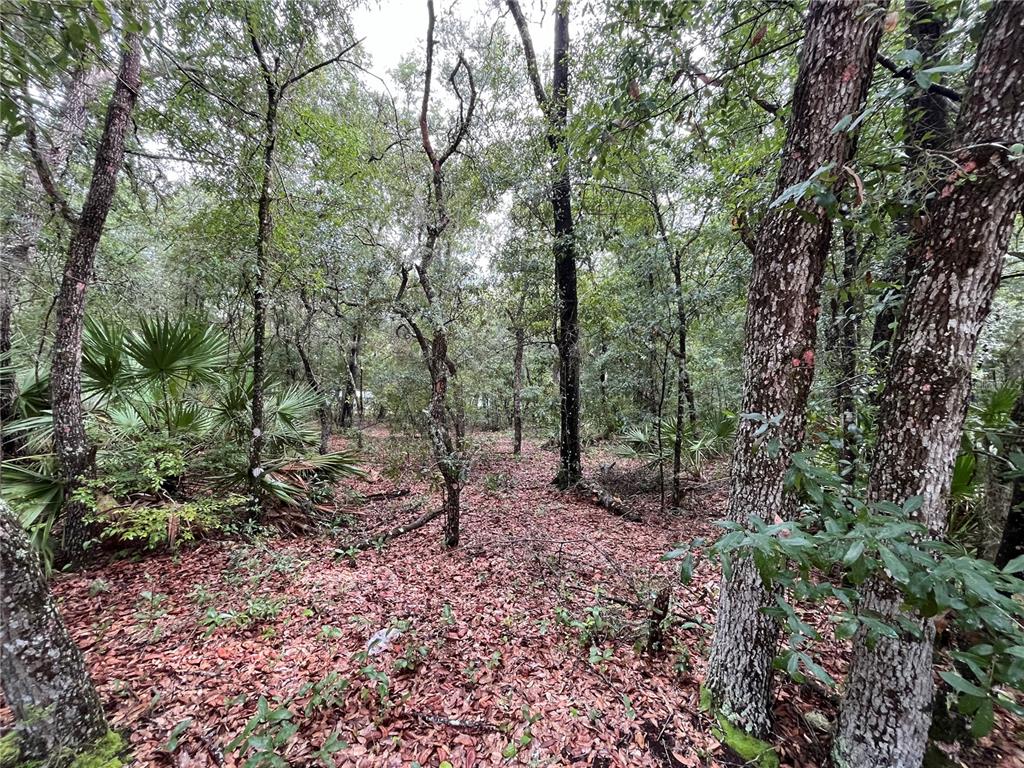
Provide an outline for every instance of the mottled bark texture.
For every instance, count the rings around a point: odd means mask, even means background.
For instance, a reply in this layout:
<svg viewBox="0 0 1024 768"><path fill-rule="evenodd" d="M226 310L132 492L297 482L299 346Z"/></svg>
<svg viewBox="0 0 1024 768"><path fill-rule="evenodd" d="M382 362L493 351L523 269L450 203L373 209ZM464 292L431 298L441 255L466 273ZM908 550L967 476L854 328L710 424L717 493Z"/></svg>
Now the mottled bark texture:
<svg viewBox="0 0 1024 768"><path fill-rule="evenodd" d="M126 33L117 77L107 110L104 127L97 149L89 187L80 215L73 219L74 230L56 303L56 332L51 370L51 391L55 451L65 491L62 552L65 559L74 560L82 553L85 540L85 506L73 500L73 492L92 470L94 453L85 433L81 397L81 361L86 289L92 275L96 252L115 193L117 180L124 159L125 139L140 85L141 36L137 33ZM52 196L55 189L50 168L41 168L40 181ZM37 167L42 161L42 155L35 152Z"/></svg>
<svg viewBox="0 0 1024 768"><path fill-rule="evenodd" d="M545 116L552 169L550 200L553 212L554 234L553 247L557 312L556 338L559 367L560 422L559 439L560 462L556 482L563 489L573 486L582 479L580 432L580 366L576 244L571 202L572 188L566 135L569 82L569 1L561 0L555 5L555 26L552 85L550 94L545 91L525 18L517 0L507 0L507 5L514 19L521 38L528 71L536 100Z"/></svg>
<svg viewBox="0 0 1024 768"><path fill-rule="evenodd" d="M22 276L30 266L44 223L40 204L46 197L34 168L28 167L24 175L22 192L14 202L9 220L4 223L3 251L0 255L0 425L15 418L15 406L18 394L15 373L7 368L12 364L13 335L15 328L14 309ZM87 120L87 100L93 96L101 78L83 68L76 68L63 83L64 98L46 148L39 149L56 181L60 181L66 173L71 156L81 140ZM1 448L5 455L15 444L4 435Z"/></svg>
<svg viewBox="0 0 1024 768"><path fill-rule="evenodd" d="M446 548L458 546L460 535L460 497L465 478L466 464L463 454L460 419L449 405L449 388L457 370L449 354L449 341L440 294L430 276L437 255L439 241L451 222L447 207L444 166L457 151L467 135L476 108L477 92L470 66L461 53L448 78L460 106L456 123L449 132L449 141L444 148L435 148L428 123L431 85L433 70L435 13L432 0L428 0L428 22L424 84L419 123L422 148L431 166L431 174L427 205L429 219L425 227L425 237L419 260L414 267L426 306L420 322L403 302L410 270L403 267L401 285L394 305L416 338L431 379L431 395L426 415L433 456L443 481L444 541ZM465 98L456 80L460 70L464 71L468 94Z"/></svg>
<svg viewBox="0 0 1024 768"><path fill-rule="evenodd" d="M769 521L791 516L791 506L783 488L792 453L800 447L803 438L806 399L813 378L821 280L831 234L831 224L825 212L810 199L800 200L794 208L772 208L760 226L753 262L745 330L743 413L761 415L740 420L733 457L729 518L745 524L753 515ZM842 117L858 113L864 101L881 32L882 7L876 2L837 2L813 0L808 8L798 76L775 195L810 177L824 165L840 170L849 157L850 135L832 130ZM749 731L762 737L769 729L772 662L776 653L778 626L762 610L774 601L774 593L763 585L750 558L736 561L731 578L722 581L714 638L706 683L722 713ZM758 436L763 419L776 422Z"/></svg>
<svg viewBox="0 0 1024 768"><path fill-rule="evenodd" d="M893 355L880 405L877 446L868 486L869 500L902 503L914 496L923 500L915 516L933 536L942 536L947 526L947 495L970 390L972 364L978 336L996 290L1013 221L1024 202L1024 164L1009 161L1004 148L1024 137L1024 3L1005 2L991 6L967 93L957 122L953 155L956 165L926 209L926 224L910 254L921 270L907 295L904 311L893 342ZM881 638L873 646L862 631L854 639L852 664L847 678L834 747L834 761L843 768L917 768L922 762L931 717L933 622L908 615L909 620L919 622L924 637ZM889 581L877 581L869 585L861 608L892 620L901 614L901 597Z"/></svg>
<svg viewBox="0 0 1024 768"><path fill-rule="evenodd" d="M271 65L264 53L251 20L247 20L249 41L260 67L265 89L263 144L259 195L257 209L257 223L256 254L252 285L253 334L251 412L248 479L251 515L257 520L263 514L263 476L262 452L265 439L264 397L265 380L266 294L266 282L274 223L272 213L272 183L273 165L278 129L278 111L283 89L278 84L276 75L279 62Z"/></svg>
<svg viewBox="0 0 1024 768"><path fill-rule="evenodd" d="M912 88L907 95L904 108L905 196L912 201L923 201L927 192L946 169L943 160L929 159L927 153L945 149L951 140L950 100L935 89ZM883 378L891 351L891 338L901 310L903 292L909 287L918 267L911 255L913 243L892 249L883 275L886 281L898 288L888 295L875 318L872 335L872 355L877 373ZM932 0L907 0L905 7L908 20L906 42L907 48L919 51L925 67L936 65L941 54L940 42L947 22ZM900 238L913 237L915 221L921 214L920 204L908 204L906 210L895 223L894 232Z"/></svg>
<svg viewBox="0 0 1024 768"><path fill-rule="evenodd" d="M37 554L10 508L0 499L0 677L5 701L13 713L21 760L50 760L61 753L73 754L105 734L108 728L99 698L88 675L81 653L70 637L53 600Z"/></svg>

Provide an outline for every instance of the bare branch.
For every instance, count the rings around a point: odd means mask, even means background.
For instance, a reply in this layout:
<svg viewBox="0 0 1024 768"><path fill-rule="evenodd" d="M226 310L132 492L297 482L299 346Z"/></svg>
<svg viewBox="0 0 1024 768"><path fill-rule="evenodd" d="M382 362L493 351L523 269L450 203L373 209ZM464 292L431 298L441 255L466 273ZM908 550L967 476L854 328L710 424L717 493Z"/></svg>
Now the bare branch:
<svg viewBox="0 0 1024 768"><path fill-rule="evenodd" d="M546 93L541 79L534 48L527 23L518 0L507 0L507 6L515 21L521 40L525 55L528 72L537 102L541 109L546 111L549 99Z"/></svg>

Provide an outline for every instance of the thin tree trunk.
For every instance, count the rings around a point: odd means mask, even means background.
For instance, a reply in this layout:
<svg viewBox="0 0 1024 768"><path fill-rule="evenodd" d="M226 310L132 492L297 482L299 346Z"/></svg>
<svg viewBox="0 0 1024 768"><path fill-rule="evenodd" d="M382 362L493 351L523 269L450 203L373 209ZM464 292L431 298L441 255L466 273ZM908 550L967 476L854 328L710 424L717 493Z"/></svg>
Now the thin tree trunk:
<svg viewBox="0 0 1024 768"><path fill-rule="evenodd" d="M857 374L857 349L860 325L858 308L854 293L854 286L860 266L861 253L852 227L845 227L842 234L843 258L842 278L839 293L835 300L835 316L837 364L837 380L835 386L835 406L840 428L839 473L848 482L852 483L856 476L857 446L855 436L857 421L856 400L854 390Z"/></svg>
<svg viewBox="0 0 1024 768"><path fill-rule="evenodd" d="M556 338L559 362L558 378L560 405L559 451L560 462L556 483L565 490L582 480L580 433L580 367L576 245L571 203L572 191L566 134L568 111L569 65L569 39L568 0L562 0L555 5L555 30L552 89L550 95L545 92L525 18L517 0L506 0L518 28L535 97L547 120L547 134L552 166L552 182L550 200L553 211L554 229L553 252L555 264L555 282L558 319Z"/></svg>
<svg viewBox="0 0 1024 768"><path fill-rule="evenodd" d="M972 363L979 334L996 289L1015 216L1024 202L1024 167L1008 160L1004 148L1024 135L1024 4L995 2L989 11L970 84L957 122L955 168L938 194L928 203L927 224L913 245L910 260L921 266L919 277L913 282L893 344L893 355L880 405L877 447L868 487L868 501L902 504L914 496L923 500L914 516L934 536L944 535L947 524L947 494L970 391ZM893 623L899 617L918 623L922 636L883 637L871 643L863 630L857 633L833 750L835 762L844 768L866 768L883 765L899 768L917 768L923 759L931 716L934 626L931 620L903 614L900 593L888 579L869 583L860 607Z"/></svg>
<svg viewBox="0 0 1024 768"><path fill-rule="evenodd" d="M517 456L521 454L522 448L522 400L523 362L525 342L525 330L518 325L514 330L513 388L513 425L514 437L513 454Z"/></svg>
<svg viewBox="0 0 1024 768"><path fill-rule="evenodd" d="M97 150L88 192L80 214L74 221L74 231L56 303L57 326L51 369L51 391L55 451L64 485L64 526L62 553L66 559L75 560L82 554L86 533L84 504L73 500L73 493L92 470L94 452L85 433L81 391L81 362L86 290L92 276L95 256L108 214L111 208L124 155L125 137L140 86L141 39L139 33L126 33L117 79L108 107L103 130ZM53 176L45 169L41 181L51 194L56 194ZM42 155L36 155L37 164L44 162Z"/></svg>
<svg viewBox="0 0 1024 768"><path fill-rule="evenodd" d="M265 64L255 33L250 29L250 39L263 70L266 93L261 181L257 215L258 219L255 271L253 278L252 302L253 316L253 352L252 365L253 377L251 399L251 428L248 477L251 509L250 514L258 520L263 512L262 452L264 441L265 336L266 332L266 278L269 267L269 252L273 235L272 198L273 160L278 128L277 117L280 95L274 76Z"/></svg>
<svg viewBox="0 0 1024 768"><path fill-rule="evenodd" d="M4 501L0 500L0 662L0 682L5 700L14 717L19 757L24 762L54 760L62 753L73 755L103 736L108 728L100 700L87 672L81 652L71 639L54 602L36 552L16 518Z"/></svg>
<svg viewBox="0 0 1024 768"><path fill-rule="evenodd" d="M743 413L760 415L760 420L745 417L738 426L733 458L729 518L743 524L755 515L770 521L790 518L793 506L783 487L792 453L800 448L804 431L806 402L813 376L820 285L831 234L831 223L825 211L809 199L799 200L794 208L772 208L760 227L751 277L745 333ZM805 22L805 34L793 104L775 195L806 179L826 164L839 169L847 162L851 142L847 133L832 129L844 116L859 113L869 85L881 30L881 17L876 3L811 0ZM777 649L778 625L762 611L774 601L775 592L764 586L750 557L735 562L731 578L722 580L715 631L706 684L724 715L760 737L769 730L772 664Z"/></svg>
<svg viewBox="0 0 1024 768"><path fill-rule="evenodd" d="M468 133L476 105L477 91L471 68L461 53L449 78L460 104L459 116L446 146L439 151L433 145L428 124L430 93L433 69L435 13L432 0L427 0L428 21L424 83L419 122L422 147L432 169L428 203L431 219L426 226L426 235L420 260L414 267L427 307L426 314L430 323L429 336L424 332L410 310L402 304L409 277L409 267L402 268L402 281L394 305L409 326L418 343L431 379L431 396L427 412L427 424L433 455L444 484L443 510L445 515L444 542L447 549L458 546L460 535L460 496L464 480L465 462L462 453L461 419L452 415L448 401L450 379L456 375L456 367L449 354L448 332L442 316L441 299L431 279L430 271L437 254L438 243L451 222L446 205L444 165L458 150ZM455 79L460 69L464 69L469 90L467 103L455 85Z"/></svg>

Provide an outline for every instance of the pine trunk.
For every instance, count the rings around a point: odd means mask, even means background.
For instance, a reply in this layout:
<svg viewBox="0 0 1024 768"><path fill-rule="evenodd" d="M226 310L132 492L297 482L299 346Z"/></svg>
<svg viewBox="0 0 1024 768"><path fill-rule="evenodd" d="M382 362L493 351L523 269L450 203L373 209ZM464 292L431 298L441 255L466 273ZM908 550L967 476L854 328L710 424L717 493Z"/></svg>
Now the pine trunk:
<svg viewBox="0 0 1024 768"><path fill-rule="evenodd" d="M741 420L734 449L729 519L745 524L754 515L770 522L790 517L792 506L783 490L792 452L799 450L803 438L806 402L814 372L816 334L821 279L831 236L831 224L825 211L805 197L793 208L773 207L761 224L753 260L745 332L743 412L760 416ZM844 116L857 114L865 99L881 34L881 9L871 1L835 3L828 0L811 0L805 22L805 35L791 113L775 195L810 177L825 164L839 170L848 160L850 138L846 132L832 130ZM738 561L731 578L722 581L715 632L706 684L724 715L760 737L769 730L771 677L778 636L777 624L762 611L774 602L774 592L763 586L751 560Z"/></svg>
<svg viewBox="0 0 1024 768"><path fill-rule="evenodd" d="M73 493L93 469L93 452L85 433L81 393L81 363L86 289L91 278L97 249L114 197L118 175L123 161L126 135L140 85L141 40L138 33L127 33L117 79L108 107L103 131L97 150L88 192L72 238L56 303L57 326L51 369L51 392L55 451L61 476L64 482L64 526L62 553L65 559L74 560L80 557L86 542L85 506L73 500Z"/></svg>
<svg viewBox="0 0 1024 768"><path fill-rule="evenodd" d="M1024 202L1024 166L1008 160L1004 148L1024 135L1024 3L995 3L990 10L969 87L958 121L955 144L956 167L927 208L927 224L915 242L909 258L921 269L911 287L893 343L893 354L880 406L876 452L868 487L869 501L901 504L917 496L923 501L915 516L933 536L943 536L947 525L947 494L970 391L972 364L978 337L998 283L1014 219ZM917 768L922 762L931 716L933 623L912 615L904 618L920 623L923 637L882 638L871 645L863 631L856 636L834 746L834 761L843 768ZM863 608L893 622L901 613L901 598L891 582L879 580L869 586Z"/></svg>
<svg viewBox="0 0 1024 768"><path fill-rule="evenodd" d="M75 754L105 734L108 728L100 700L87 672L81 653L70 637L53 600L37 554L14 515L4 502L0 500L0 677L4 698L13 713L21 761L54 760L61 754Z"/></svg>

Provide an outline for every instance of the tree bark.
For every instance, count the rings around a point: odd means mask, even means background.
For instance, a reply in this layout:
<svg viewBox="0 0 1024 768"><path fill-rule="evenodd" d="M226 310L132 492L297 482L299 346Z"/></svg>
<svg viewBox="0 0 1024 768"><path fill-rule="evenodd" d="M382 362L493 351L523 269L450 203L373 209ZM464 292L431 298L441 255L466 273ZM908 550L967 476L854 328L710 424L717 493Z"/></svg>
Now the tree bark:
<svg viewBox="0 0 1024 768"><path fill-rule="evenodd" d="M880 405L877 447L868 487L869 501L901 504L915 496L923 501L914 515L936 537L946 532L948 489L970 391L972 363L979 334L999 281L1005 252L1015 217L1024 202L1024 166L1008 160L1004 148L1024 135L1024 4L995 2L987 14L984 34L956 128L956 168L927 207L927 221L909 256L921 271L911 286L893 344L893 355ZM847 768L887 765L896 768L916 768L922 762L931 715L934 627L931 620L905 616L919 624L923 637L882 638L871 645L863 630L856 635L833 750L835 764ZM900 593L888 579L869 583L861 608L891 621L902 614Z"/></svg>
<svg viewBox="0 0 1024 768"><path fill-rule="evenodd" d="M854 388L857 377L857 349L860 332L860 314L854 294L854 288L860 266L861 252L852 226L847 226L842 233L843 266L841 282L833 306L834 327L836 334L836 360L837 378L834 391L835 411L839 421L841 443L838 458L838 471L846 482L853 483L856 477L857 443L854 435L857 424L857 406Z"/></svg>
<svg viewBox="0 0 1024 768"><path fill-rule="evenodd" d="M100 700L87 672L81 653L70 637L53 600L36 551L7 504L0 499L0 677L5 701L13 713L21 761L54 760L61 754L75 754L104 735L108 728Z"/></svg>
<svg viewBox="0 0 1024 768"><path fill-rule="evenodd" d="M262 71L266 95L260 192L258 200L256 254L252 294L253 324L253 352L252 365L253 377L251 397L251 424L248 477L251 513L254 519L259 519L263 512L262 450L264 443L265 336L266 332L266 274L269 268L269 254L273 232L272 199L272 173L278 126L277 117L281 94L275 75L265 58L255 31L250 22L249 27L250 42Z"/></svg>
<svg viewBox="0 0 1024 768"><path fill-rule="evenodd" d="M8 225L10 233L5 240L0 266L0 425L16 418L15 407L18 395L16 377L10 367L12 363L14 312L21 277L30 266L44 222L38 207L45 194L34 171L30 167L24 175L24 190L14 203L12 218ZM65 95L51 139L44 153L46 163L58 180L65 174L72 154L82 138L87 120L86 102L94 93L100 79L79 66L68 77L64 87ZM11 448L13 443L3 436L0 449L5 455Z"/></svg>
<svg viewBox="0 0 1024 768"><path fill-rule="evenodd" d="M522 449L522 396L523 364L525 341L525 330L520 326L516 326L514 330L513 388L513 428L514 436L513 455L520 456Z"/></svg>
<svg viewBox="0 0 1024 768"><path fill-rule="evenodd" d="M426 46L424 85L419 121L422 148L431 166L431 173L427 204L430 215L420 258L414 267L427 308L425 313L431 328L425 333L411 311L402 304L409 277L409 267L403 267L401 284L395 302L396 309L409 326L418 344L431 379L431 395L427 411L427 426L434 459L443 481L444 545L450 549L458 546L460 535L460 498L465 471L460 420L449 408L449 385L457 370L449 354L448 331L442 314L441 297L431 278L431 271L440 240L451 221L447 208L444 167L466 138L473 117L477 99L476 85L469 65L461 53L448 79L460 104L458 120L449 133L449 143L439 151L433 144L428 123L431 84L433 71L435 13L432 0L427 0L428 24ZM469 90L466 103L455 82L460 69L464 69Z"/></svg>
<svg viewBox="0 0 1024 768"><path fill-rule="evenodd" d="M137 32L126 33L117 79L107 110L104 127L97 150L89 188L80 214L74 221L74 230L56 303L57 326L51 369L51 394L54 430L54 445L65 493L63 509L64 523L62 554L67 560L76 560L82 553L85 541L85 507L71 497L84 478L92 471L94 452L85 433L81 393L81 361L86 289L91 278L97 249L113 200L124 155L125 137L140 86L141 38ZM41 182L52 187L53 179L46 172Z"/></svg>
<svg viewBox="0 0 1024 768"><path fill-rule="evenodd" d="M743 413L761 415L740 420L733 457L729 519L745 524L754 515L769 521L790 518L793 505L783 489L791 454L799 449L803 438L806 402L813 376L820 285L832 227L825 211L810 198L797 201L796 208L772 207L761 225L753 261L745 332ZM847 132L832 130L842 117L859 113L867 92L881 32L881 11L875 2L842 2L811 0L805 21L805 35L789 124L775 196L829 164L838 173L848 159L851 141ZM779 626L762 611L774 601L775 592L764 587L750 557L735 562L731 579L723 579L706 683L718 707L727 717L760 737L769 730L771 677Z"/></svg>
<svg viewBox="0 0 1024 768"><path fill-rule="evenodd" d="M907 196L923 199L923 194L935 181L936 171L944 173L945 167L922 161L924 152L945 149L951 141L951 130L949 100L934 89L913 88L906 99L903 120L907 160L904 180ZM891 338L901 310L902 296L908 289L918 267L908 254L914 250L911 243L906 250L894 249L885 270L885 280L899 287L898 292L887 298L875 318L872 334L872 356L877 374L883 378L891 351ZM906 11L908 18L907 48L918 50L926 67L934 65L940 55L940 42L947 23L935 7L932 0L906 0ZM913 220L920 215L920 210L908 209L895 223L894 230L899 237L913 237Z"/></svg>
<svg viewBox="0 0 1024 768"><path fill-rule="evenodd" d="M576 246L571 200L572 190L566 133L568 114L569 66L569 39L568 0L561 0L555 6L555 35L553 57L553 81L550 95L544 90L526 20L517 0L506 0L518 28L535 97L546 118L552 170L550 201L553 211L554 233L553 247L557 312L556 342L558 351L560 411L559 445L560 461L556 482L564 490L582 480L580 433L580 368Z"/></svg>

